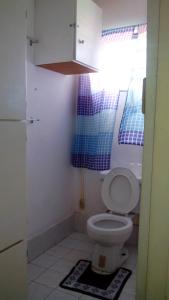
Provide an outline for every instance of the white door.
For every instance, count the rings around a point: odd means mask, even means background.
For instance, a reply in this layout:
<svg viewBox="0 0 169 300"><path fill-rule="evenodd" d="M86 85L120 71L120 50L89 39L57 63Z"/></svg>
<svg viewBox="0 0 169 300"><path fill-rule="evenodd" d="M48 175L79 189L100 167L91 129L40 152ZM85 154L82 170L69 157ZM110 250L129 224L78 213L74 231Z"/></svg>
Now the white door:
<svg viewBox="0 0 169 300"><path fill-rule="evenodd" d="M18 122L10 122L0 121L0 251L2 251L6 248L19 241L23 240L25 236L25 218L26 220L25 211L25 155L26 137L26 133L25 124Z"/></svg>
<svg viewBox="0 0 169 300"><path fill-rule="evenodd" d="M26 261L25 256L26 258L25 252L26 252L25 248L25 244L23 242L19 244L18 244L2 253L0 253L0 299L3 300L27 300L26 289L27 291L26 284L27 283L26 276Z"/></svg>
<svg viewBox="0 0 169 300"><path fill-rule="evenodd" d="M25 18L25 0L1 0L0 3L0 119L25 119L26 110L25 97L25 49L26 41Z"/></svg>
<svg viewBox="0 0 169 300"><path fill-rule="evenodd" d="M76 19L77 17L76 24L77 22L76 43L76 60L93 67L98 68L99 45L100 45L102 29L102 11L93 1L89 0L77 0L77 14Z"/></svg>

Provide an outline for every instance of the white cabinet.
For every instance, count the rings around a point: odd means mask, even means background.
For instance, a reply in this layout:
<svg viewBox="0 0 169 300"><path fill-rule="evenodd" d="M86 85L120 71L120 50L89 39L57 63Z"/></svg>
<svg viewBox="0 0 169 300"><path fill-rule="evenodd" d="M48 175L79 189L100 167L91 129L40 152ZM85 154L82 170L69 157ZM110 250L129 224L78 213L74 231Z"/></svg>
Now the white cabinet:
<svg viewBox="0 0 169 300"><path fill-rule="evenodd" d="M35 64L48 69L65 74L76 74L94 72L98 71L98 61L100 44L102 29L102 10L91 0L36 0L35 27L35 35L39 42L39 43L35 45Z"/></svg>
<svg viewBox="0 0 169 300"><path fill-rule="evenodd" d="M25 119L26 112L25 89L25 60L26 38L25 6L25 1L21 0L1 0L0 3L0 119L5 119L9 118L16 119Z"/></svg>
<svg viewBox="0 0 169 300"><path fill-rule="evenodd" d="M87 65L88 65L97 69L98 67L98 59L99 55L100 45L102 30L102 12L101 10L93 1L89 0L78 0L77 3L77 13L76 17L77 19L76 21L78 25L79 23L79 27L77 27L76 36L76 60L82 62Z"/></svg>
<svg viewBox="0 0 169 300"><path fill-rule="evenodd" d="M5 252L0 253L0 299L3 300L27 300L27 289L26 284L27 286L26 265L26 248L24 242L20 242L22 243L17 244L11 248L7 249Z"/></svg>

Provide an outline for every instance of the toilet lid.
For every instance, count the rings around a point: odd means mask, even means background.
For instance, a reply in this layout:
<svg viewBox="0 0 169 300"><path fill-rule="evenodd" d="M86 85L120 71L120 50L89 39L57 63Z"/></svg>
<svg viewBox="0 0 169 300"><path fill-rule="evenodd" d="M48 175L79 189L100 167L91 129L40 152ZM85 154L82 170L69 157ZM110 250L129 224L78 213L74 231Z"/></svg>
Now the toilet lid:
<svg viewBox="0 0 169 300"><path fill-rule="evenodd" d="M139 183L137 179L133 173L129 170L125 168L114 168L112 171L107 174L103 182L102 187L102 198L104 203L108 209L116 213L122 214L126 214L132 211L137 205L139 201Z"/></svg>

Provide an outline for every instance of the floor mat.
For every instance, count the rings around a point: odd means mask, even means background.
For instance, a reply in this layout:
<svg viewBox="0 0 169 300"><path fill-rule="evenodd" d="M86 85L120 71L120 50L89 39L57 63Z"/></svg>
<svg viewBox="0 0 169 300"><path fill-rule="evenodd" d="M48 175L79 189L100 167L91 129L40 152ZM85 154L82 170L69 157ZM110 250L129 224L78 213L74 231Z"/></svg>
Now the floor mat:
<svg viewBox="0 0 169 300"><path fill-rule="evenodd" d="M92 271L91 266L91 262L86 260L80 260L66 277L60 284L60 287L74 291L94 297L105 300L117 300L121 293L125 284L133 272L125 268L119 268L115 273L108 275L101 275L96 273Z"/></svg>

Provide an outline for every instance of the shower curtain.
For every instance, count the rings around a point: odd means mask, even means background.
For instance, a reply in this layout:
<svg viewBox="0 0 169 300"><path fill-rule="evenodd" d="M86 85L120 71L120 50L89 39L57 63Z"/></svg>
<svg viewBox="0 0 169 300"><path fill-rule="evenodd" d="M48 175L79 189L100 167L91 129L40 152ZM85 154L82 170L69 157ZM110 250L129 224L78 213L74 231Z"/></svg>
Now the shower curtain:
<svg viewBox="0 0 169 300"><path fill-rule="evenodd" d="M88 74L80 76L79 81L79 91L78 96L75 135L73 141L72 158L72 165L75 167L101 171L110 169L113 136L120 90L127 90L133 73L133 63L135 47L133 46L138 36L146 25L140 26L133 26L117 29L103 31L102 42L102 49L100 61L100 67L101 71L97 74Z"/></svg>
<svg viewBox="0 0 169 300"><path fill-rule="evenodd" d="M142 98L143 80L146 76L146 39L147 29L146 25L138 27L138 36L135 42L135 52L133 56L133 65L132 69L131 76L126 102L120 127L119 134L118 138L119 144L127 144L140 146L144 146L144 116L142 112Z"/></svg>
<svg viewBox="0 0 169 300"><path fill-rule="evenodd" d="M76 133L74 139L73 149L72 154L72 163L74 167L88 168L94 170L108 170L110 167L111 151L113 138L113 134L115 119L118 103L118 92L108 89L102 88L98 85L99 81L99 76L91 75L84 75L80 76L79 85L79 92L77 109L76 126Z"/></svg>
<svg viewBox="0 0 169 300"><path fill-rule="evenodd" d="M120 145L121 144L128 144L132 145L143 146L144 144L144 116L142 112L142 97L143 77L138 76L131 80L131 82L129 88L125 107L123 115L121 122L118 139Z"/></svg>

